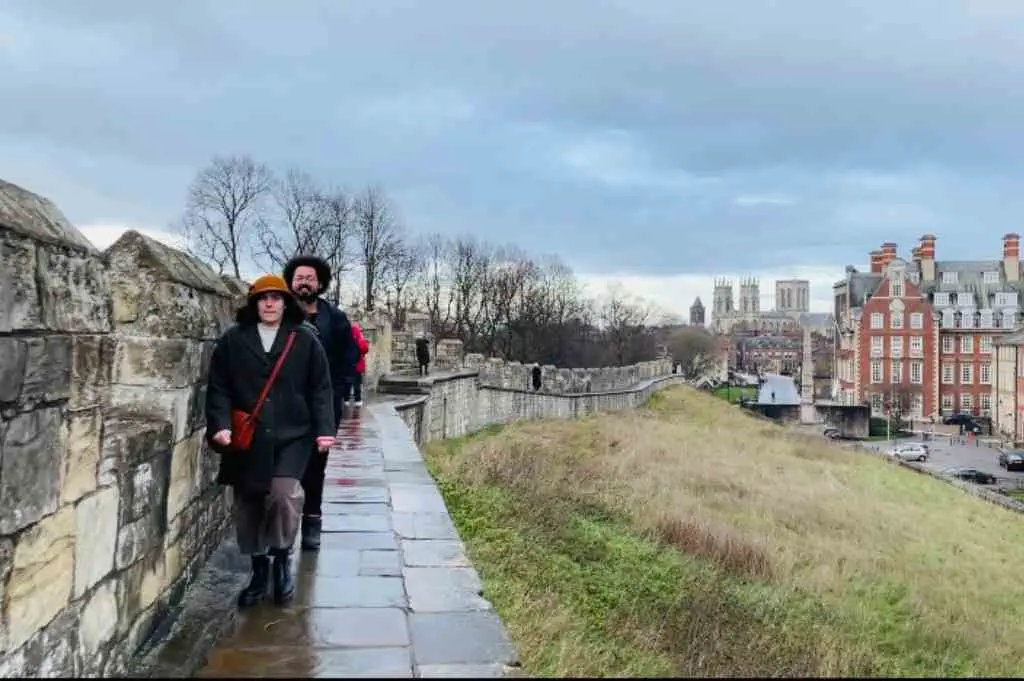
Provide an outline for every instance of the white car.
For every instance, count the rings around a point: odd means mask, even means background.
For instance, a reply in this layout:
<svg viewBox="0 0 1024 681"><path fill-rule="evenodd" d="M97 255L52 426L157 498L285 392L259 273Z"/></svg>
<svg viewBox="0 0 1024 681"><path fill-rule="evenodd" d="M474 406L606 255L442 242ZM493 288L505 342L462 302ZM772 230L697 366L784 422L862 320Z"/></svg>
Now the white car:
<svg viewBox="0 0 1024 681"><path fill-rule="evenodd" d="M888 450L889 454L894 457L906 461L912 461L923 462L927 460L929 456L929 451L926 445L915 443L904 444L898 445Z"/></svg>

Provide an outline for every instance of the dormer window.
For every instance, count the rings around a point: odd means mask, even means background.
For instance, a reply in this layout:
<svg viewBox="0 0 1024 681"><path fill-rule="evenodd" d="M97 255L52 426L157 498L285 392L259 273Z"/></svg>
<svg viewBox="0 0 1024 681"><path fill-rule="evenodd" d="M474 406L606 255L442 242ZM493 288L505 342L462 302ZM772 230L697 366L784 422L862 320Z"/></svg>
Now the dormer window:
<svg viewBox="0 0 1024 681"><path fill-rule="evenodd" d="M942 274L942 283L947 284L956 284L958 280L958 273L955 271L943 271Z"/></svg>
<svg viewBox="0 0 1024 681"><path fill-rule="evenodd" d="M1000 280L998 271L985 271L983 274L983 282L986 284L998 284Z"/></svg>
<svg viewBox="0 0 1024 681"><path fill-rule="evenodd" d="M904 283L902 273L896 273L891 277L890 284L890 293L891 297L898 298L902 297L904 294Z"/></svg>
<svg viewBox="0 0 1024 681"><path fill-rule="evenodd" d="M934 304L937 306L948 306L950 303L949 297L949 293L945 292L936 292L934 295Z"/></svg>

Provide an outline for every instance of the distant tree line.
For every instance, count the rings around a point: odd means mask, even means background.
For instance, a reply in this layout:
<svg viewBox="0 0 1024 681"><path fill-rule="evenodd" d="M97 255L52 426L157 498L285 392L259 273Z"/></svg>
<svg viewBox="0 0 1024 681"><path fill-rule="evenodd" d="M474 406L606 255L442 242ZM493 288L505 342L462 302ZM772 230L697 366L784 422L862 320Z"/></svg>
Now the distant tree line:
<svg viewBox="0 0 1024 681"><path fill-rule="evenodd" d="M276 272L296 253L313 253L325 259L337 275L326 298L343 303L345 280L358 282L354 298L348 301L366 310L387 309L401 328L410 312L426 313L433 336L462 339L467 351L526 362L550 363L562 367L625 365L655 358L675 328L674 345L681 351L677 321L615 284L597 296L590 296L569 267L556 256L533 257L514 245L496 245L468 236L412 235L398 219L392 203L380 187L370 186L355 192L323 184L304 171L291 169L279 174L248 156L219 156L199 170L189 187L179 226L190 252L222 272L241 278L248 265ZM686 350L688 357L707 351L705 333L698 351Z"/></svg>

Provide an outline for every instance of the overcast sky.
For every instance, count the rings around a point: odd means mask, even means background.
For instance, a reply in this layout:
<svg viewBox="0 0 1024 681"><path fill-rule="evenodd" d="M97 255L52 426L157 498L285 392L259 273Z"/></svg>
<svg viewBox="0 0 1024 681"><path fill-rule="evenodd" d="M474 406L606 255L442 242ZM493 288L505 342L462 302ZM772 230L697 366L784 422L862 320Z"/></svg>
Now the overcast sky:
<svg viewBox="0 0 1024 681"><path fill-rule="evenodd" d="M1024 87L1024 3L1011 0L574 0L509 2L356 0L130 2L126 0L4 0L0 6L0 176L51 198L101 247L125 227L163 231L181 212L186 184L214 154L248 153L278 169L296 165L329 182L355 187L377 182L389 192L410 231L461 233L559 255L590 281L619 278L635 291L681 310L698 294L708 303L713 275L759 274L767 305L773 277L809 276L816 309L827 309L831 283L848 263L867 266L868 251L891 239L907 254L922 232L938 234L938 257L999 257L1001 234L1024 227Z"/></svg>

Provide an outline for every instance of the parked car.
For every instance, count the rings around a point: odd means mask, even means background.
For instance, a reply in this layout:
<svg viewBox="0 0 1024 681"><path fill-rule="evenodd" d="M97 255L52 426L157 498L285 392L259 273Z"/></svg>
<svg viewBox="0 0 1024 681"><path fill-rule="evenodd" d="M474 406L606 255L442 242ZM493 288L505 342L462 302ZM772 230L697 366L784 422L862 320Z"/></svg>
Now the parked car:
<svg viewBox="0 0 1024 681"><path fill-rule="evenodd" d="M958 413L946 417L942 420L944 425L951 425L960 426L962 432L980 435L984 429L982 425L976 421L972 415L963 413Z"/></svg>
<svg viewBox="0 0 1024 681"><path fill-rule="evenodd" d="M839 429L832 427L826 427L823 432L824 437L834 440L841 438L841 432Z"/></svg>
<svg viewBox="0 0 1024 681"><path fill-rule="evenodd" d="M1024 470L1024 451L1004 451L999 454L998 461L999 465L1009 471L1014 470Z"/></svg>
<svg viewBox="0 0 1024 681"><path fill-rule="evenodd" d="M889 454L896 458L906 461L911 461L924 462L929 458L930 452L928 446L920 443L909 443L896 446L889 450Z"/></svg>
<svg viewBox="0 0 1024 681"><path fill-rule="evenodd" d="M973 468L950 468L943 471L944 474L966 481L981 484L995 484L997 481L996 476Z"/></svg>

